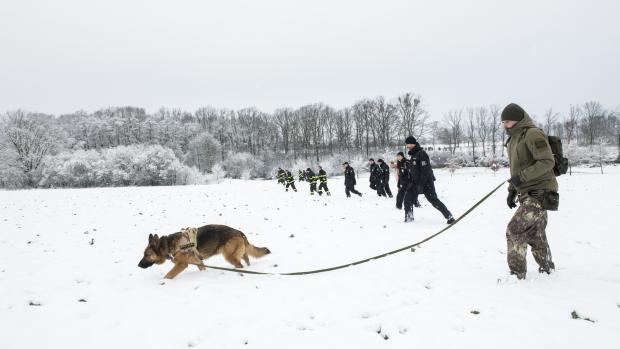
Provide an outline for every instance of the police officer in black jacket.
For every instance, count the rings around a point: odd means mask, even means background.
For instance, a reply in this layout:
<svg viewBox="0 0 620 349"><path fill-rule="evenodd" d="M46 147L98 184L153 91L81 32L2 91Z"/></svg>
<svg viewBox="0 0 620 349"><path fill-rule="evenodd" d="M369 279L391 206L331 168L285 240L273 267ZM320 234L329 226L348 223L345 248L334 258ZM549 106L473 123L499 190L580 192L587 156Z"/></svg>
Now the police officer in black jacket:
<svg viewBox="0 0 620 349"><path fill-rule="evenodd" d="M369 158L369 169L370 175L369 180L370 184L370 188L376 191L379 196L382 196L382 194L379 187L380 173L379 167L375 162L373 158Z"/></svg>
<svg viewBox="0 0 620 349"><path fill-rule="evenodd" d="M408 153L411 157L410 161L409 180L405 197L405 222L413 221L413 207L414 199L417 194L424 194L426 198L434 207L440 211L447 220L448 225L454 223L455 221L452 215L445 205L438 199L434 185L435 178L432 169L428 155L413 136L409 136L405 141Z"/></svg>
<svg viewBox="0 0 620 349"><path fill-rule="evenodd" d="M348 197L352 196L350 194L351 192L360 196L361 198L362 194L354 188L356 184L355 172L348 162L344 162L343 164L344 168L345 186L345 193L347 197Z"/></svg>
<svg viewBox="0 0 620 349"><path fill-rule="evenodd" d="M378 159L379 169L379 175L378 188L380 188L380 195L385 196L387 195L390 199L393 197L392 193L389 187L390 167L385 163L383 159Z"/></svg>

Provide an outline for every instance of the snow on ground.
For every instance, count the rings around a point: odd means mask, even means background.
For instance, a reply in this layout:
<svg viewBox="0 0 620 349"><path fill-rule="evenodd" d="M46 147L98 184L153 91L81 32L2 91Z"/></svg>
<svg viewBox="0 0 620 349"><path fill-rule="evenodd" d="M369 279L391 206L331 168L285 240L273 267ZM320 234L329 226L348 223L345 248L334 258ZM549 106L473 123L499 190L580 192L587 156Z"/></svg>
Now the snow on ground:
<svg viewBox="0 0 620 349"><path fill-rule="evenodd" d="M534 260L528 255L529 277L523 282L507 276L505 227L514 211L506 208L504 187L458 225L417 249L342 270L307 276L260 276L190 268L173 280L162 279L173 264L169 263L144 270L137 267L150 233L169 234L182 227L216 223L226 224L244 231L254 246L268 246L274 254L253 261L252 270L276 272L298 271L332 266L372 256L421 240L445 226L445 219L423 199L413 224L403 224L403 212L395 209L393 199L377 198L367 186L367 177L360 178L358 187L366 196L345 199L342 178L330 178L331 197L310 197L307 183L299 184L299 193L287 192L273 181L229 181L216 185L176 187L152 187L8 191L0 192L0 345L1 349L49 347L76 348L317 348L376 348L382 346L397 348L583 348L617 348L620 337L620 232L617 223L620 201L620 168L607 167L604 176L595 169L580 168L571 176L560 176L561 200L560 211L549 213L548 237L558 271L550 276L538 274ZM436 170L438 194L457 217L508 175L504 170L496 175L485 169L461 169L452 176L445 170ZM207 264L230 267L220 256L207 260ZM570 318L572 310L596 322Z"/></svg>

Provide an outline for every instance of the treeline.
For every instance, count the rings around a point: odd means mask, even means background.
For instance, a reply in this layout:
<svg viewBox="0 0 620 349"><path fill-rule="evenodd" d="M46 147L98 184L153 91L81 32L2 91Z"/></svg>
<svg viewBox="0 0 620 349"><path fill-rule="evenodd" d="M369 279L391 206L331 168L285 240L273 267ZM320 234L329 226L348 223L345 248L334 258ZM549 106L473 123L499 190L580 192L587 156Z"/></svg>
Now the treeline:
<svg viewBox="0 0 620 349"><path fill-rule="evenodd" d="M441 121L432 121L419 94L407 93L388 101L382 97L362 99L350 107L339 109L320 103L306 105L296 109L282 108L268 114L253 107L237 110L204 107L193 112L163 108L151 114L138 107L119 107L103 109L90 113L83 111L57 116L20 110L6 112L0 118L0 187L73 187L127 185L165 185L203 183L209 180L207 174L237 178L271 177L274 168L283 163L300 166L321 162L337 163L342 160L388 153L400 146L407 135L413 135L440 154L441 159L456 158L478 165L479 158L502 158L504 133L499 124L500 106L471 108L449 112ZM549 109L543 117L533 116L543 129L565 139L567 143L586 144L620 141L617 112L605 109L599 102L590 102L571 107L565 116Z"/></svg>

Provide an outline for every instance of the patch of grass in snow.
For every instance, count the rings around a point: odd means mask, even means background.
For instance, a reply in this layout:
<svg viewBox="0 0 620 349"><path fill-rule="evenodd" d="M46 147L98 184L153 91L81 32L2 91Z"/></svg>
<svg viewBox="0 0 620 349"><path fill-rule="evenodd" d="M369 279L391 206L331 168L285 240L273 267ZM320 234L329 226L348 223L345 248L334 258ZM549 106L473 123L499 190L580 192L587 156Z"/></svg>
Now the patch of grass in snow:
<svg viewBox="0 0 620 349"><path fill-rule="evenodd" d="M597 321L591 319L587 317L583 317L576 312L576 310L573 310L571 314L572 319L580 319L584 320L594 323Z"/></svg>

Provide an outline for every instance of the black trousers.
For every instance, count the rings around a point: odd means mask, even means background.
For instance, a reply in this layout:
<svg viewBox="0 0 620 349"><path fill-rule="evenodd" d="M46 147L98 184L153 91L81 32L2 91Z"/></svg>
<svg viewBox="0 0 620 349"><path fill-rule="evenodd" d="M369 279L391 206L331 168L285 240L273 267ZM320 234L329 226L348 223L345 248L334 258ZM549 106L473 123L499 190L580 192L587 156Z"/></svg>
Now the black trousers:
<svg viewBox="0 0 620 349"><path fill-rule="evenodd" d="M297 191L297 190L295 186L294 181L290 181L286 183L286 189L288 190L289 187L293 187L291 188L295 191Z"/></svg>
<svg viewBox="0 0 620 349"><path fill-rule="evenodd" d="M345 186L345 193L347 197L349 197L351 196L350 193L355 193L353 194L361 195L361 193L360 192L356 190L354 185L349 185Z"/></svg>
<svg viewBox="0 0 620 349"><path fill-rule="evenodd" d="M402 187L398 188L398 192L396 198L396 206L399 210L400 209L403 207L403 203L405 196L406 191L406 187L404 186L400 186Z"/></svg>
<svg viewBox="0 0 620 349"><path fill-rule="evenodd" d="M384 191L388 196L392 197L393 195L391 191L389 186L389 182L387 181L386 181L382 182L382 183Z"/></svg>
<svg viewBox="0 0 620 349"><path fill-rule="evenodd" d="M420 193L417 192L415 186L405 192L404 204L405 214L413 214L413 206L418 194L423 194L426 198L432 205L434 207L441 212L443 216L447 219L452 216L450 212L445 205L439 199L436 193L433 181L429 181L427 184L422 187L422 192Z"/></svg>
<svg viewBox="0 0 620 349"><path fill-rule="evenodd" d="M384 185L380 180L378 180L375 185L376 190L378 195L381 196L387 196L386 193Z"/></svg>
<svg viewBox="0 0 620 349"><path fill-rule="evenodd" d="M321 194L323 190L324 191L328 193L329 193L329 190L327 186L326 182L321 182L319 185L318 190L319 194Z"/></svg>
<svg viewBox="0 0 620 349"><path fill-rule="evenodd" d="M315 191L317 191L317 189L316 182L312 183L311 181L310 186L310 191L312 195Z"/></svg>
<svg viewBox="0 0 620 349"><path fill-rule="evenodd" d="M402 186L398 188L398 192L396 198L396 206L398 209L402 209L406 191L406 186ZM420 204L418 200L418 194L417 192L413 194L413 202L414 206L419 207L420 207Z"/></svg>

